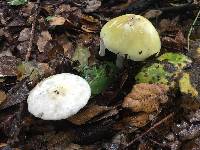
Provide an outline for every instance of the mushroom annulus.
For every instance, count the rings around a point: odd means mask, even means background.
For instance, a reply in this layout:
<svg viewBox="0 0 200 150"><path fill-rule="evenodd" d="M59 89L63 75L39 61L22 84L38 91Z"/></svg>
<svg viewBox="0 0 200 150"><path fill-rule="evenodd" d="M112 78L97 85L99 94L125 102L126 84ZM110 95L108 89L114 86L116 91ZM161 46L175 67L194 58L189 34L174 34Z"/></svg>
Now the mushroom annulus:
<svg viewBox="0 0 200 150"><path fill-rule="evenodd" d="M119 63L121 62L118 63L118 60L122 60L122 58L127 54L127 58L136 61L142 61L155 54L159 53L161 48L161 44L159 35L155 28L150 21L142 16L133 14L127 14L112 19L105 24L102 28L100 34L100 49L99 53L101 57L105 55L105 49L107 49L112 52L118 55L117 56L117 64L121 64Z"/></svg>
<svg viewBox="0 0 200 150"><path fill-rule="evenodd" d="M87 81L81 77L80 76L69 73L63 73L61 74L57 74L49 77L45 79L36 85L31 91L29 95L27 100L28 106L28 111L36 117L40 118L44 120L58 120L65 119L75 114L82 108L86 105L91 95L91 90L89 85Z"/></svg>

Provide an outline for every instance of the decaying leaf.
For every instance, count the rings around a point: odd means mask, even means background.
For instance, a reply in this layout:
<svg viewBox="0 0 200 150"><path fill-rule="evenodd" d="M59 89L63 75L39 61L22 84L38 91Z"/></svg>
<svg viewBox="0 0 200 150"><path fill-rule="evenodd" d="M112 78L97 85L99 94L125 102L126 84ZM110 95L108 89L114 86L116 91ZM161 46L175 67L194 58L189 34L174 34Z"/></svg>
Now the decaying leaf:
<svg viewBox="0 0 200 150"><path fill-rule="evenodd" d="M144 17L146 17L148 19L159 17L162 13L162 11L158 10L149 10L149 11L145 13Z"/></svg>
<svg viewBox="0 0 200 150"><path fill-rule="evenodd" d="M15 76L17 75L17 70L16 66L17 62L16 58L12 56L4 56L0 57L0 77Z"/></svg>
<svg viewBox="0 0 200 150"><path fill-rule="evenodd" d="M81 67L89 65L88 64L88 59L90 56L91 55L89 49L88 48L83 46L84 45L78 45L76 49L75 50L74 54L72 58L74 61L79 61L79 62L81 66Z"/></svg>
<svg viewBox="0 0 200 150"><path fill-rule="evenodd" d="M74 51L74 46L72 42L69 40L65 34L63 34L59 36L55 39L57 40L59 45L61 45L64 51L64 54L66 57L71 59L75 50Z"/></svg>
<svg viewBox="0 0 200 150"><path fill-rule="evenodd" d="M192 62L192 60L188 57L185 55L178 53L166 53L157 58L159 61L166 61L172 64L179 69L183 69L187 66L189 66Z"/></svg>
<svg viewBox="0 0 200 150"><path fill-rule="evenodd" d="M26 84L27 84L27 79L25 79L21 81L9 90L7 94L7 98L0 106L0 110L3 109L7 108L20 103L26 100L29 92L28 88Z"/></svg>
<svg viewBox="0 0 200 150"><path fill-rule="evenodd" d="M85 11L86 12L93 12L98 9L101 5L101 1L99 0L87 0L86 3L87 3L86 6L87 4Z"/></svg>
<svg viewBox="0 0 200 150"><path fill-rule="evenodd" d="M49 136L47 140L48 143L47 146L49 150L62 149L64 149L74 140L75 136L72 132L68 131L64 132L55 133Z"/></svg>
<svg viewBox="0 0 200 150"><path fill-rule="evenodd" d="M39 51L39 52L43 52L46 50L44 49L46 45L48 42L48 41L52 40L51 34L47 31L42 31L40 36L39 37L38 42L37 40L37 44Z"/></svg>
<svg viewBox="0 0 200 150"><path fill-rule="evenodd" d="M8 145L5 143L0 143L0 148L2 148Z"/></svg>
<svg viewBox="0 0 200 150"><path fill-rule="evenodd" d="M116 124L115 124L114 128L116 129L120 129L120 130L125 128L126 130L126 128L135 127L142 127L146 125L148 123L149 119L149 114L147 113L141 112L143 113L139 113L135 115L129 116L128 116L124 118Z"/></svg>
<svg viewBox="0 0 200 150"><path fill-rule="evenodd" d="M72 143L71 143L65 147L64 150L96 150L101 146L93 145L95 144L91 145L80 145Z"/></svg>
<svg viewBox="0 0 200 150"><path fill-rule="evenodd" d="M64 17L56 16L52 16L48 18L49 23L51 26L64 25L65 21L65 18Z"/></svg>
<svg viewBox="0 0 200 150"><path fill-rule="evenodd" d="M168 72L170 71L165 70L165 68L163 64L155 63L150 66L148 67L143 67L141 71L135 76L135 78L138 84L139 83L154 83L167 84L165 85L169 84L169 80L172 76L172 73Z"/></svg>
<svg viewBox="0 0 200 150"><path fill-rule="evenodd" d="M19 38L18 36L18 41L22 42L23 41L29 40L30 39L30 35L31 31L30 28L24 28L20 33Z"/></svg>
<svg viewBox="0 0 200 150"><path fill-rule="evenodd" d="M154 84L140 83L142 84L138 84L134 85L132 90L124 99L123 105L121 105L125 108L131 109L134 112L145 112L149 113L158 110L161 103L166 103L168 99L167 93L169 89L168 88L167 86L160 84Z"/></svg>
<svg viewBox="0 0 200 150"><path fill-rule="evenodd" d="M54 72L52 68L51 67L50 68L48 64L44 63L39 63L28 61L30 62L23 61L25 62L21 62L17 67L18 75L18 80L21 80L28 77L30 81L36 82L37 81L42 77L45 77L50 75Z"/></svg>
<svg viewBox="0 0 200 150"><path fill-rule="evenodd" d="M106 106L92 105L83 110L73 116L67 119L71 122L77 125L81 125L84 124L91 119L96 116L106 111L110 110L110 108Z"/></svg>
<svg viewBox="0 0 200 150"><path fill-rule="evenodd" d="M7 96L5 92L1 90L0 91L0 106L2 102L3 103L6 99Z"/></svg>
<svg viewBox="0 0 200 150"><path fill-rule="evenodd" d="M198 92L195 88L195 87L192 86L190 79L190 75L187 73L183 73L183 75L181 79L179 81L179 86L181 93L187 94L191 94L192 97L197 97L198 96Z"/></svg>

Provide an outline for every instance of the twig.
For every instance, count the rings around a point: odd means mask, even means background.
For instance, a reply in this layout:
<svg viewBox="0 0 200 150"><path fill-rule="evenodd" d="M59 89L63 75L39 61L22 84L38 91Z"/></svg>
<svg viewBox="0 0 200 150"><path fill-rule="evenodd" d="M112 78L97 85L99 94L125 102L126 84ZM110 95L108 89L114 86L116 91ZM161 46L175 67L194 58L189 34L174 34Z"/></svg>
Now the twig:
<svg viewBox="0 0 200 150"><path fill-rule="evenodd" d="M71 3L73 1L71 0L62 0L58 1L55 2L54 0L53 2L51 1L49 2L48 0L47 2L45 1L42 2L42 5L50 5L55 6L65 3Z"/></svg>
<svg viewBox="0 0 200 150"><path fill-rule="evenodd" d="M125 148L128 148L130 146L136 141L140 139L148 133L155 129L157 127L162 124L166 121L172 117L173 117L174 113L170 113L169 115L164 118L160 121L155 124L145 132L138 137L133 140L129 143L127 144Z"/></svg>
<svg viewBox="0 0 200 150"><path fill-rule="evenodd" d="M197 20L199 18L200 14L200 9L199 12L198 12L196 17L191 26L188 34L187 39L188 51L190 50L190 36L192 32L192 30L193 30Z"/></svg>
<svg viewBox="0 0 200 150"><path fill-rule="evenodd" d="M166 148L170 148L170 146L169 145L160 143L152 139L149 139L149 141L153 142L155 144L160 146L161 147Z"/></svg>
<svg viewBox="0 0 200 150"><path fill-rule="evenodd" d="M40 0L37 0L36 4L35 2L35 10L33 18L32 28L31 31L29 44L25 59L27 61L28 61L31 55L32 48L33 42L34 37L35 33L36 20L39 12L38 9L39 11Z"/></svg>
<svg viewBox="0 0 200 150"><path fill-rule="evenodd" d="M132 4L128 6L129 7L123 10L122 9L122 13L134 13L132 12L136 13L139 13L149 8L150 6L160 0L138 0Z"/></svg>
<svg viewBox="0 0 200 150"><path fill-rule="evenodd" d="M186 4L182 4L177 6L168 7L160 8L159 10L163 12L169 12L176 11L189 10L189 9L192 10L200 8L200 5L199 4L195 4L187 3Z"/></svg>

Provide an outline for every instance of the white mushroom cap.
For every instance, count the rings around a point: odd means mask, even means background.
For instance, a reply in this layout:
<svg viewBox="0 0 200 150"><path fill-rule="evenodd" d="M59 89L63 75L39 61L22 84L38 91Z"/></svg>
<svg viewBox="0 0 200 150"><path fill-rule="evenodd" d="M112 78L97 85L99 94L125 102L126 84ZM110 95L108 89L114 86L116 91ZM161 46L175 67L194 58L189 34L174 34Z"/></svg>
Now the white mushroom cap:
<svg viewBox="0 0 200 150"><path fill-rule="evenodd" d="M139 15L130 14L126 14L115 18L106 23L101 30L100 37L101 37L100 54L101 56L101 52L103 54L104 47L116 54L122 55L123 56L127 54L128 58L129 58L135 61L140 61L144 60L150 56L159 52L161 48L161 44L160 39L158 33L150 21L143 17Z"/></svg>
<svg viewBox="0 0 200 150"><path fill-rule="evenodd" d="M51 76L42 81L36 85L36 86L30 93L27 100L28 106L28 111L34 115L36 117L46 120L56 120L65 119L75 114L82 108L86 105L91 95L91 90L89 85L87 81L79 76L73 74L67 73L61 73L63 74L59 74Z"/></svg>

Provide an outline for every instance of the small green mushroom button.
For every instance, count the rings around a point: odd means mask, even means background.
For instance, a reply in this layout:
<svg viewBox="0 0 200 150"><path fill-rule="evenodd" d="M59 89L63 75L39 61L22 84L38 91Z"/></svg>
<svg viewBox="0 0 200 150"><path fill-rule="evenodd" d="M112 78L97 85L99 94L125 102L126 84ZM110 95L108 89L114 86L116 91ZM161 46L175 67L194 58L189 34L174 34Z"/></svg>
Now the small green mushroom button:
<svg viewBox="0 0 200 150"><path fill-rule="evenodd" d="M126 14L115 18L106 23L101 30L100 37L101 37L100 50L99 54L102 56L105 54L105 48L106 48L110 51L121 56L127 55L128 58L135 61L142 61L151 56L160 52L161 46L160 38L159 37L158 33L155 28L150 21L143 17L139 15L130 14Z"/></svg>

